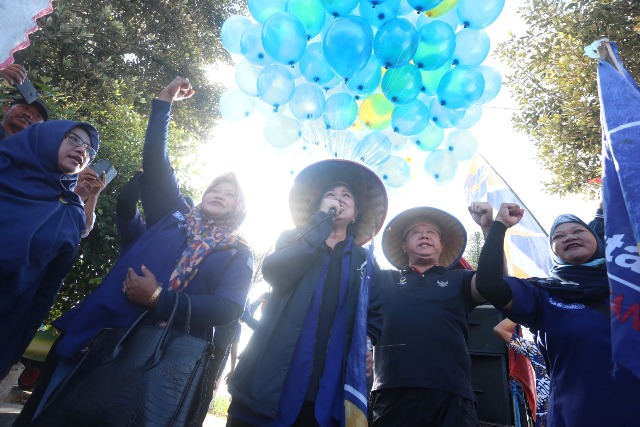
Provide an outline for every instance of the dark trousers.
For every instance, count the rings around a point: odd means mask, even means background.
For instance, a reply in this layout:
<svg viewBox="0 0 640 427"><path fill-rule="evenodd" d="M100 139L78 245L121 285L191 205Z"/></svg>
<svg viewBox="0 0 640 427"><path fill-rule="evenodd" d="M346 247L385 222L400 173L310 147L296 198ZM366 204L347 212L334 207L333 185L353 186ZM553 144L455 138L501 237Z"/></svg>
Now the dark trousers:
<svg viewBox="0 0 640 427"><path fill-rule="evenodd" d="M437 390L420 388L398 388L374 391L371 396L373 419L372 427L477 427L478 423L475 402L447 392Z"/></svg>
<svg viewBox="0 0 640 427"><path fill-rule="evenodd" d="M303 405L300 413L295 421L290 427L319 427L315 417L315 402L311 402L305 401ZM227 422L226 427L256 427L254 425L240 421L241 420L232 419L229 415Z"/></svg>

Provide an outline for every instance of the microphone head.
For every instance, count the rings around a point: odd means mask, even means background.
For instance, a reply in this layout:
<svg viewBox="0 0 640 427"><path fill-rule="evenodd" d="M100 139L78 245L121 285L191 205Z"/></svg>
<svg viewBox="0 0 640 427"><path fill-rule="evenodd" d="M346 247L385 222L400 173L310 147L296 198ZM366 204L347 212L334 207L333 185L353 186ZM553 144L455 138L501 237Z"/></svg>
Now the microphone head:
<svg viewBox="0 0 640 427"><path fill-rule="evenodd" d="M336 208L332 207L331 207L328 212L329 215L333 218L334 218L338 215L337 214Z"/></svg>

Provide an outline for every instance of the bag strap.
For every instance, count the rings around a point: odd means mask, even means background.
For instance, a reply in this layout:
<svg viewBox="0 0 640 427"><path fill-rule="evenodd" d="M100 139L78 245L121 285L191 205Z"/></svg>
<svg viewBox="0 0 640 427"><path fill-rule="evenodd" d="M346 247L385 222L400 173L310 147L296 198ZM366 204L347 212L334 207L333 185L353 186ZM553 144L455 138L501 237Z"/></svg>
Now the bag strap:
<svg viewBox="0 0 640 427"><path fill-rule="evenodd" d="M114 358L120 353L125 341L132 333L142 322L145 317L151 312L148 308L143 314L139 316L136 320L127 330L116 344L111 354L110 360ZM164 337L166 330L170 328L170 324L172 324L177 310L178 302L178 298L176 298L170 317L167 323L165 330L161 336L161 341L163 336Z"/></svg>
<svg viewBox="0 0 640 427"><path fill-rule="evenodd" d="M192 304L190 296L187 294L179 294L178 297L182 295L186 298L187 302L187 311L185 321L185 325L184 332L189 335L190 331L191 313Z"/></svg>

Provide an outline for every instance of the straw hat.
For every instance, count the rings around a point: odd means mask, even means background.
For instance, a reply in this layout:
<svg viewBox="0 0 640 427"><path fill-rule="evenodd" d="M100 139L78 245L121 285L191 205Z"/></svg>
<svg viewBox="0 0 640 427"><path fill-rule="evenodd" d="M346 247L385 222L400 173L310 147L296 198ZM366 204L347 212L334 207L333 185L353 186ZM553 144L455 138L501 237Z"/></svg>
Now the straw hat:
<svg viewBox="0 0 640 427"><path fill-rule="evenodd" d="M440 256L438 265L449 268L459 260L465 249L467 240L466 231L460 221L452 215L439 209L430 207L417 207L404 211L391 220L385 228L382 239L383 252L388 261L396 268L401 269L408 267L409 261L408 256L402 249L402 243L408 230L415 225L421 223L429 223L437 226L440 230L441 239L443 250Z"/></svg>
<svg viewBox="0 0 640 427"><path fill-rule="evenodd" d="M302 228L306 225L312 215L318 211L320 199L330 184L338 182L345 182L355 194L358 212L357 229L355 240L359 246L367 242L380 231L385 220L388 206L388 199L384 185L378 176L368 168L356 162L340 159L330 159L317 162L308 166L298 174L291 189L289 199L289 205L293 221L296 227Z"/></svg>

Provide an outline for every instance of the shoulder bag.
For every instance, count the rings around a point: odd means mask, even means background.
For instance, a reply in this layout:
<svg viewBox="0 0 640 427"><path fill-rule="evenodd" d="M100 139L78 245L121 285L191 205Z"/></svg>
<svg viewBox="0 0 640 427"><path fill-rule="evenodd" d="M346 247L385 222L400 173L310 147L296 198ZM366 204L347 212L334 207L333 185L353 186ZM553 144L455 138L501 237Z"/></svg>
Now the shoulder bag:
<svg viewBox="0 0 640 427"><path fill-rule="evenodd" d="M185 294L177 294L174 307L165 327L143 325L142 321L149 311L140 316L130 328L106 329L98 334L85 351L79 363L55 391L40 414L32 421L32 426L65 427L81 426L85 427L202 426L213 392L215 376L213 358L214 345L189 334L191 307L190 297ZM187 298L188 311L183 331L172 330L180 297Z"/></svg>

